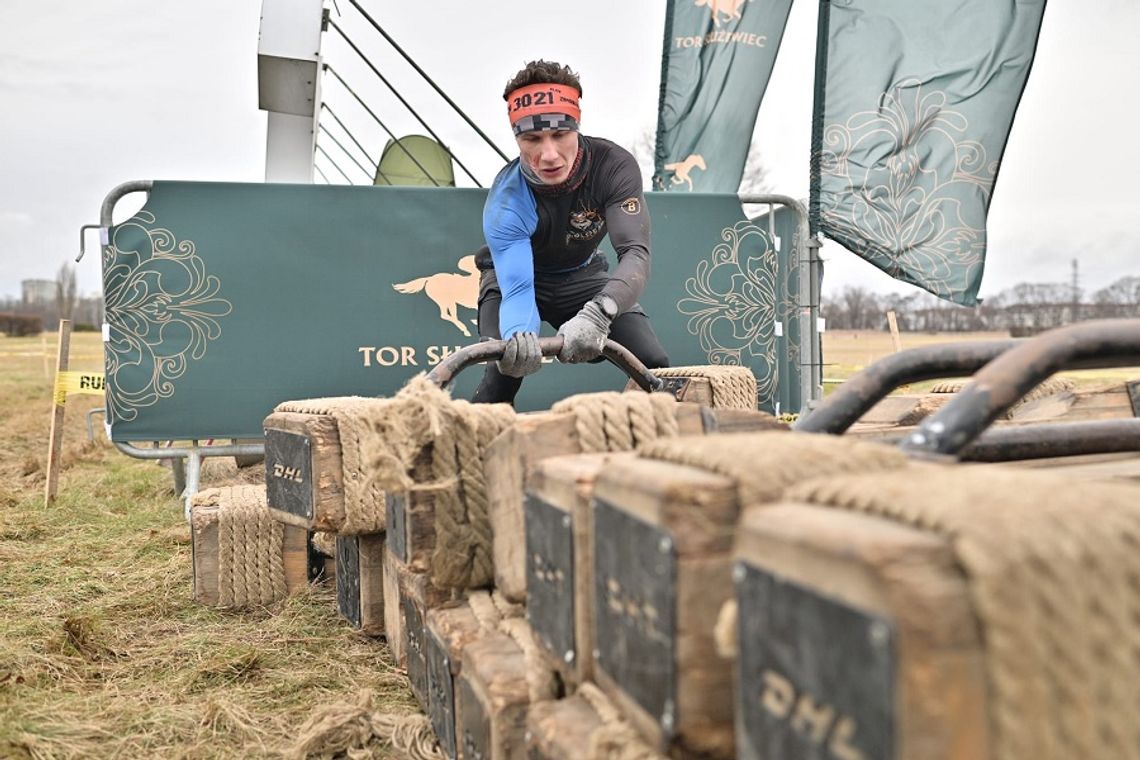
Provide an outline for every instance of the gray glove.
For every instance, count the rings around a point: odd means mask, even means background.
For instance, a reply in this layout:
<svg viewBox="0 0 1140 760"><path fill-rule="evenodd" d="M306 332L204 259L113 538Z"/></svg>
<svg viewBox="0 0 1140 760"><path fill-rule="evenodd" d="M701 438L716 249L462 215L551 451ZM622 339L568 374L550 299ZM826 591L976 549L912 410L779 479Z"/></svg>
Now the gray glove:
<svg viewBox="0 0 1140 760"><path fill-rule="evenodd" d="M584 305L577 315L565 322L557 332L564 337L564 344L558 355L559 361L566 363L576 363L589 361L601 355L610 328L611 320L597 303L593 299Z"/></svg>
<svg viewBox="0 0 1140 760"><path fill-rule="evenodd" d="M516 332L507 340L502 358L496 363L501 374L519 378L535 373L541 368L542 358L538 335L533 332Z"/></svg>

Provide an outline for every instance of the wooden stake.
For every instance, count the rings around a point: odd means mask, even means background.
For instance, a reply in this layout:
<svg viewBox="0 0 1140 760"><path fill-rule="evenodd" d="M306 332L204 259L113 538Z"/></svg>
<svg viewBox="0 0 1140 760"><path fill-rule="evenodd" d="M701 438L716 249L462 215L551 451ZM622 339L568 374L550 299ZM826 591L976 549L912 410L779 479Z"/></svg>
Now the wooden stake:
<svg viewBox="0 0 1140 760"><path fill-rule="evenodd" d="M892 310L888 310L886 314L891 335L894 352L900 352L902 349L900 334L897 322L896 313Z"/></svg>
<svg viewBox="0 0 1140 760"><path fill-rule="evenodd" d="M50 432L45 493L45 507L54 501L57 493L62 442L65 397L56 397L53 383L53 395L52 416ZM59 320L59 336L55 380L69 368L69 346L71 331L71 320Z"/></svg>

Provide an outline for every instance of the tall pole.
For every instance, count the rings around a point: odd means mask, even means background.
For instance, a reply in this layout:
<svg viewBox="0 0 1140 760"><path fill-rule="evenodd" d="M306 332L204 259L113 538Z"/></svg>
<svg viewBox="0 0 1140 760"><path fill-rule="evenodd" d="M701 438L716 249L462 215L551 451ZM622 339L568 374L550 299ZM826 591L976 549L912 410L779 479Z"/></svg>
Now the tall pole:
<svg viewBox="0 0 1140 760"><path fill-rule="evenodd" d="M50 505L56 497L58 486L60 464L62 449L62 438L66 395L60 384L61 373L66 372L69 366L69 345L71 333L71 320L60 320L55 380L53 387L52 414L50 431L45 492L45 506Z"/></svg>

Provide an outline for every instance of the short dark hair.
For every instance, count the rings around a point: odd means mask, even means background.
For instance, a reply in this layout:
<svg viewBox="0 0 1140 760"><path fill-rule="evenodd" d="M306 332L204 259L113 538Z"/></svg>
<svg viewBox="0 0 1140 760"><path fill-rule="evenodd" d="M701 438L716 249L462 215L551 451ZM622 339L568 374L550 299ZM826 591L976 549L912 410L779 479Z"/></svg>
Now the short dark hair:
<svg viewBox="0 0 1140 760"><path fill-rule="evenodd" d="M502 97L507 100L510 93L521 87L533 84L548 83L560 84L575 87L581 96L582 88L577 74L568 67L555 62L540 60L528 62L507 84Z"/></svg>

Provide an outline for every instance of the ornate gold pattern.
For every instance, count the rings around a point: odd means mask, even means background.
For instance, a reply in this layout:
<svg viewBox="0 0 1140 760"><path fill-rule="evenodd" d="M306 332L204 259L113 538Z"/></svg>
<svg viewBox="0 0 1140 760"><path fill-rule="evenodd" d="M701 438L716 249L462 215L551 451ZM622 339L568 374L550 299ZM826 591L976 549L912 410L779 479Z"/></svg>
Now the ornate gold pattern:
<svg viewBox="0 0 1140 760"><path fill-rule="evenodd" d="M156 226L155 215L143 209L128 221L115 227L110 244L103 249L104 292L109 339L106 344L108 395L113 420L134 420L139 409L174 395L175 381L184 374L190 362L204 357L208 343L221 337L219 319L232 313L233 304L218 296L221 281L215 276L206 274L204 261L196 254L193 241L179 241L169 230Z"/></svg>
<svg viewBox="0 0 1140 760"><path fill-rule="evenodd" d="M747 365L757 377L759 399L770 399L776 391L778 380L778 365L775 359L776 340L774 323L777 315L777 252L767 232L750 221L742 221L721 231L722 242L713 248L709 258L698 263L696 274L685 281L686 296L677 303L678 311L689 316L687 327L690 334L696 335L711 365ZM741 260L740 251L745 242L757 252Z"/></svg>
<svg viewBox="0 0 1140 760"><path fill-rule="evenodd" d="M963 139L970 124L964 115L946 107L947 95L941 91L923 92L919 80L905 80L880 97L877 109L855 113L844 123L825 126L819 165L823 185L832 189L821 193L821 218L829 236L898 279L914 283L942 297L957 301L980 275L986 247L985 214L999 163L988 161L985 147L977 141Z"/></svg>

